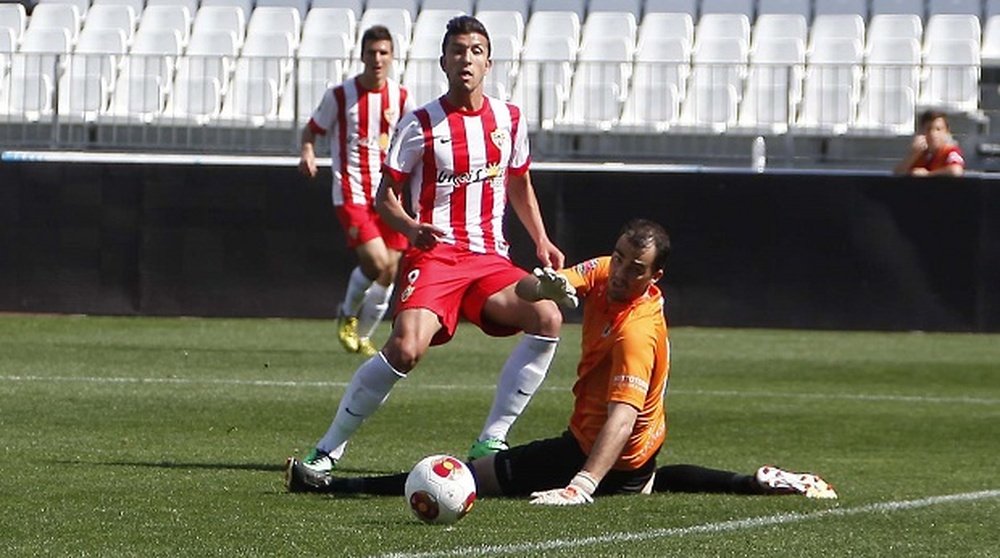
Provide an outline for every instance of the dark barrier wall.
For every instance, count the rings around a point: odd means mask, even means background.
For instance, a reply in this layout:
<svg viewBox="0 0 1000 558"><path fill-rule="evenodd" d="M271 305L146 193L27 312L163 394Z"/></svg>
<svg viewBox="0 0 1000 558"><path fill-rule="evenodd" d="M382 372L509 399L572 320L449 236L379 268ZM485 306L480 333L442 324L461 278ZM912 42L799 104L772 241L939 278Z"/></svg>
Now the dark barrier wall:
<svg viewBox="0 0 1000 558"><path fill-rule="evenodd" d="M571 262L608 252L623 221L641 215L666 224L675 243L666 278L671 320L676 325L758 326L811 328L1000 331L1000 190L985 178L919 180L878 176L787 174L536 172L532 173L550 232ZM330 317L354 262L330 209L328 169L313 181L306 181L291 167L270 167L9 163L0 165L0 311L119 314ZM509 224L516 262L533 267L533 248L517 222Z"/></svg>

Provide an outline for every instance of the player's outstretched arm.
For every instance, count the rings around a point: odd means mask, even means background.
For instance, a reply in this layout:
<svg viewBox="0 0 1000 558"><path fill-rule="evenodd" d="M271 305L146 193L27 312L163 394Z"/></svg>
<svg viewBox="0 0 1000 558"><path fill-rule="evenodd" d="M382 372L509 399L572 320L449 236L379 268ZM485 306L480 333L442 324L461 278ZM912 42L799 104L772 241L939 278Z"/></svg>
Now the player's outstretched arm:
<svg viewBox="0 0 1000 558"><path fill-rule="evenodd" d="M540 505L557 505L561 506L591 503L595 492L600 482L618 459L634 426L638 413L637 409L626 403L612 401L608 406L608 418L598 435L590 454L582 469L577 473L565 488L532 493L530 503Z"/></svg>
<svg viewBox="0 0 1000 558"><path fill-rule="evenodd" d="M530 171L520 175L511 175L508 180L507 191L511 205L521 222L536 245L536 255L543 266L559 270L564 266L565 258L563 254L550 240L547 234L538 203L530 177Z"/></svg>
<svg viewBox="0 0 1000 558"><path fill-rule="evenodd" d="M575 308L580 304L577 296L575 287L569 283L567 277L549 267L541 268L535 267L532 274L521 279L515 286L515 293L521 298L529 302L534 302L545 299L554 301L559 304L568 308Z"/></svg>

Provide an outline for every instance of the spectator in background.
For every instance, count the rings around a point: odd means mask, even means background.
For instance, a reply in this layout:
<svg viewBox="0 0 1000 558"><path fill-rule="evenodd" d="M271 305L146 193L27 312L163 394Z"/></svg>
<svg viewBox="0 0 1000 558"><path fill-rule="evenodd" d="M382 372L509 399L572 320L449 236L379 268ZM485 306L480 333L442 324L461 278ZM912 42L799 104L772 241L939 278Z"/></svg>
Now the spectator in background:
<svg viewBox="0 0 1000 558"><path fill-rule="evenodd" d="M406 236L387 226L375 211L374 197L382 175L381 167L397 122L414 107L403 86L388 77L393 61L394 46L391 33L386 27L377 25L366 30L362 37L362 73L327 90L301 134L300 172L310 178L316 177L317 170L314 146L317 135L329 135L333 177L332 199L336 215L346 235L348 247L355 250L359 262L350 275L345 296L338 308L338 338L347 351L371 356L377 353L370 337L388 309L399 259L407 244Z"/></svg>
<svg viewBox="0 0 1000 558"><path fill-rule="evenodd" d="M952 137L946 115L942 112L928 110L920 115L918 134L914 136L909 154L894 169L895 174L917 176L960 176L964 174L965 161L961 150Z"/></svg>

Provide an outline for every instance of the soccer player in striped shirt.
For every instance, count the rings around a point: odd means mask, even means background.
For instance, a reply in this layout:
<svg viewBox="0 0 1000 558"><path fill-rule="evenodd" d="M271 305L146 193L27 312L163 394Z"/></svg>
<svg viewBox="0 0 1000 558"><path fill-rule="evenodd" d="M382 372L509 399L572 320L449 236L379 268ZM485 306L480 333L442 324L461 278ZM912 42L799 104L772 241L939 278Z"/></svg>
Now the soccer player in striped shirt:
<svg viewBox="0 0 1000 558"><path fill-rule="evenodd" d="M393 42L391 32L385 26L372 26L361 36L363 72L326 91L322 100L302 132L299 171L311 178L318 174L314 148L317 135L329 135L333 177L332 197L335 213L346 235L348 247L354 249L359 262L350 275L344 299L338 307L338 338L346 350L372 356L376 351L370 337L388 309L399 259L407 244L406 237L385 224L374 209L374 196L382 175L381 167L395 127L400 118L414 108L403 86L388 77L393 60Z"/></svg>
<svg viewBox="0 0 1000 558"><path fill-rule="evenodd" d="M656 458L665 441L667 428L664 398L668 383L670 360L667 321L663 311L664 299L656 283L662 278L671 243L665 230L655 222L639 219L627 223L616 241L612 255L589 260L562 271L540 270L519 280L515 291L526 301L584 299L581 351L573 393L575 401L569 427L563 435L518 446L472 461L479 495L530 496L534 505L573 505L590 503L597 494L642 494L652 492L697 492L751 494L799 494L813 498L837 498L836 492L821 478L810 473L793 473L771 466L760 467L753 475L689 465L668 465L656 468ZM286 469L287 489L292 492L403 494L407 473L370 477L338 478L319 474L292 459Z"/></svg>
<svg viewBox="0 0 1000 558"><path fill-rule="evenodd" d="M483 94L483 80L491 65L489 36L483 24L471 16L458 16L448 23L442 46L440 64L448 79L448 92L403 118L388 153L375 206L387 224L406 235L412 245L401 260L393 329L382 350L359 367L347 388L329 430L304 462L316 471L328 472L342 455L349 437L383 404L394 384L413 370L430 346L449 342L462 316L493 336L525 334L502 368L490 414L469 455L475 457L505 449L507 433L545 377L556 348L563 317L554 303L547 300L528 302L515 295L515 284L528 273L511 263L503 230L503 219L508 201L534 242L541 265L561 269L565 257L548 238L528 172L530 160L526 124L518 107ZM408 193L412 216L404 209L403 196Z"/></svg>

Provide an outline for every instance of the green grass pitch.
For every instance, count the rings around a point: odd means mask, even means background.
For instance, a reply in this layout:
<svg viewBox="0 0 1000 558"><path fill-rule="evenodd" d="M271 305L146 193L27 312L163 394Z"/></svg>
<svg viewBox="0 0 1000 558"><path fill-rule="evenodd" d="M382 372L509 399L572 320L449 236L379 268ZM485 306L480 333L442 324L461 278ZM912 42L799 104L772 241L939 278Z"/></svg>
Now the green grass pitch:
<svg viewBox="0 0 1000 558"><path fill-rule="evenodd" d="M670 432L659 462L692 463L749 472L766 463L819 473L838 488L839 501L711 495L665 495L599 498L592 506L565 509L537 508L522 500L482 498L468 517L449 528L421 525L409 515L401 498L337 498L283 493L280 470L286 455L304 455L325 430L359 358L340 351L330 322L303 320L164 319L10 315L0 317L0 553L5 556L650 556L1000 556L1000 335L861 333L679 328L672 331L673 366L668 397ZM496 375L515 339L490 339L464 324L452 344L432 349L413 376L398 384L387 404L357 434L342 465L343 474L399 472L431 452L464 455L488 411ZM567 424L580 327L568 324L547 381L511 434L512 443L558 434Z"/></svg>

